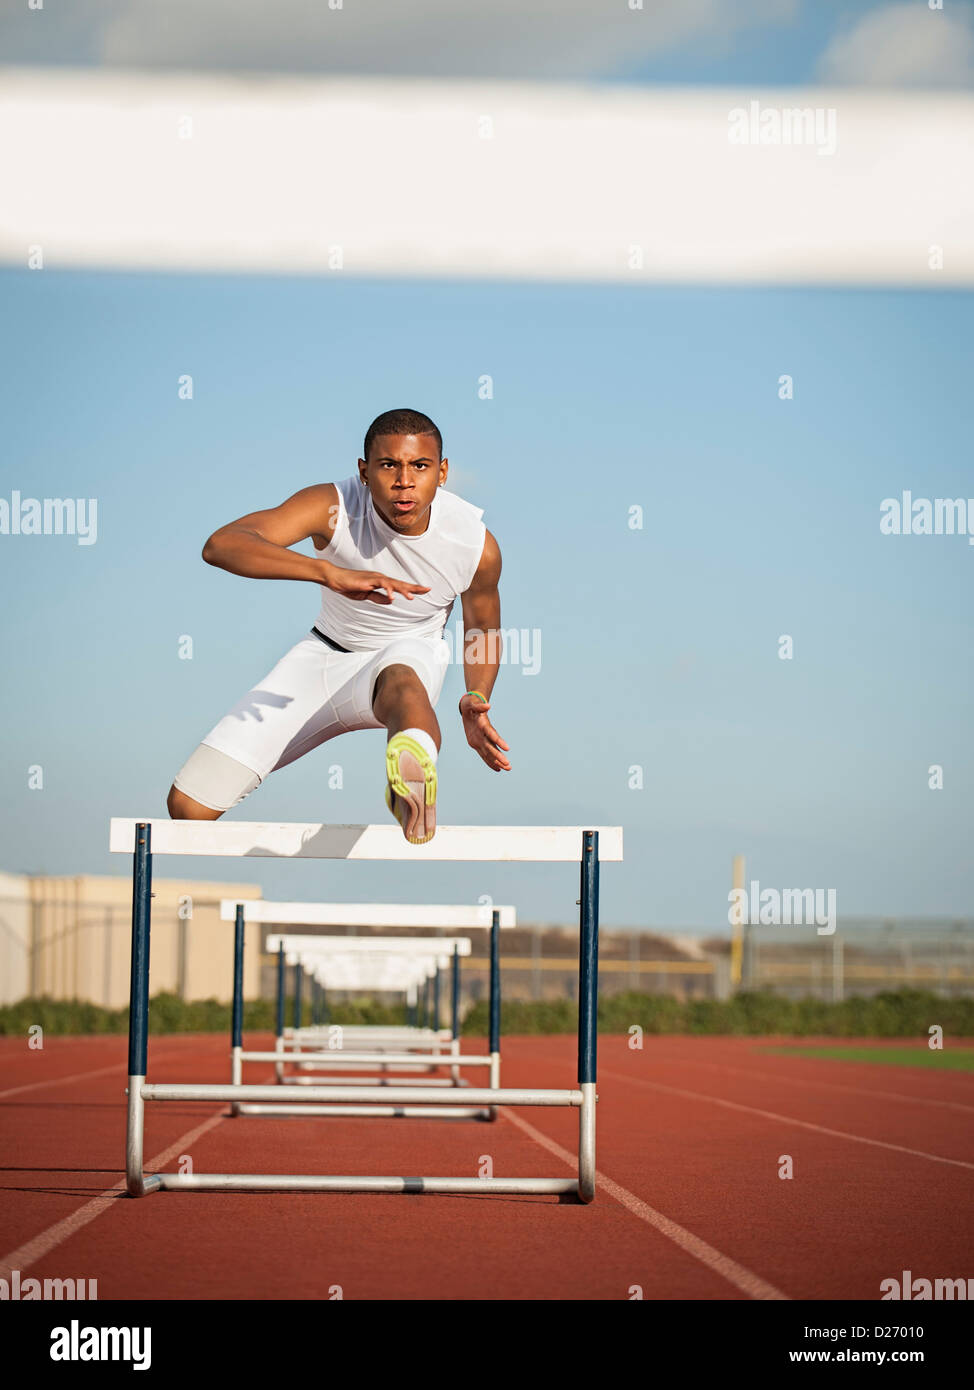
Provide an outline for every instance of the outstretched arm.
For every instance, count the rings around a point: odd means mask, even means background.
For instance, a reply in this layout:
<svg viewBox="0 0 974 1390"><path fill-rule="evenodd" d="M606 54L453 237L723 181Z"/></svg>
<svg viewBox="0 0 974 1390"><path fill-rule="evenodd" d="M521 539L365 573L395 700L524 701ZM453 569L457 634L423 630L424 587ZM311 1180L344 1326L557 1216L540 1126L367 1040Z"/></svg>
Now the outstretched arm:
<svg viewBox="0 0 974 1390"><path fill-rule="evenodd" d="M499 735L488 718L490 695L497 676L502 653L502 634L500 628L500 601L498 587L501 570L501 555L495 538L488 530L480 563L470 586L461 597L464 625L464 675L467 692L475 691L484 697L483 701L475 694L465 693L459 705L468 742L492 770L511 770L511 764L506 756L509 746Z"/></svg>
<svg viewBox="0 0 974 1390"><path fill-rule="evenodd" d="M368 599L384 605L392 602L395 592L411 599L414 593L429 592L426 587L397 580L376 572L347 570L322 558L307 556L289 548L310 536L320 550L332 539L340 505L335 484L320 484L303 489L276 507L248 514L218 529L207 539L201 556L206 562L234 574L253 578L306 580L322 584L352 599Z"/></svg>

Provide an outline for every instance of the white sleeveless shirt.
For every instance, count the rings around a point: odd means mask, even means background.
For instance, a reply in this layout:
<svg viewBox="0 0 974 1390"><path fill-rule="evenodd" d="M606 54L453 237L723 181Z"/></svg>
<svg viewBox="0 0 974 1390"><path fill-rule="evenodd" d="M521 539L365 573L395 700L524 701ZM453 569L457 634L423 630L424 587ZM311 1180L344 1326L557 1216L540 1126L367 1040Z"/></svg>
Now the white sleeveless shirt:
<svg viewBox="0 0 974 1390"><path fill-rule="evenodd" d="M389 605L350 599L321 585L322 601L316 627L341 646L353 651L379 650L401 636L440 638L456 598L469 587L482 556L486 532L481 509L438 486L431 504L427 529L421 536L402 536L377 513L370 493L357 474L336 484L340 505L332 539L323 550L315 546L315 555L345 569L376 571L395 579L429 586L429 593L415 594L411 600L397 593Z"/></svg>

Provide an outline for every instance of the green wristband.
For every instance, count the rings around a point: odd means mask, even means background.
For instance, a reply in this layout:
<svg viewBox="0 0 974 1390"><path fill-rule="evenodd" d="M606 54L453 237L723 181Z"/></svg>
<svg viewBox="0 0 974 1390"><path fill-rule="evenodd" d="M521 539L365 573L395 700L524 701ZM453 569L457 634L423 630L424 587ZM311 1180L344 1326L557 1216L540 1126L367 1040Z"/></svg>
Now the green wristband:
<svg viewBox="0 0 974 1390"><path fill-rule="evenodd" d="M485 696L481 692L474 690L467 690L464 695L476 695L486 704L490 703Z"/></svg>

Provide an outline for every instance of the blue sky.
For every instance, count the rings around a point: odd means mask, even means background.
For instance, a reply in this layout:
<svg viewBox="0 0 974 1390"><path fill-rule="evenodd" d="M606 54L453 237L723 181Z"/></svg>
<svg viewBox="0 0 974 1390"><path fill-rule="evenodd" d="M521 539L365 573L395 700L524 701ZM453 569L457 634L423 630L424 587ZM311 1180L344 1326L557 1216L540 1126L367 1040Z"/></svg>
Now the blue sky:
<svg viewBox="0 0 974 1390"><path fill-rule="evenodd" d="M442 699L441 822L624 824L628 862L602 871L605 924L721 927L734 852L764 885L836 888L840 914L966 914L971 904L971 548L963 536L881 536L879 502L908 488L919 498L974 495L969 457L972 303L967 294L384 283L6 271L0 278L6 325L0 375L5 436L2 495L98 497L98 543L84 547L68 536L0 536L4 645L1 867L14 871L126 873L105 848L110 815L162 815L170 779L201 737L310 625L318 609L314 585L245 581L204 565L199 549L216 525L312 483L353 473L365 427L380 410L408 403L439 422L459 492L481 505L504 553L503 626L541 631L541 672L502 671L495 693L494 722L511 745L512 773L492 774L464 744L455 710L463 673L451 670ZM571 921L577 888L570 868L440 865L434 890L418 866L262 865L266 895L515 900L527 919ZM269 820L383 821L382 733L350 734L270 778L233 816ZM157 872L254 881L250 862L167 859ZM944 765L944 790L927 789L927 767ZM30 764L44 766L44 791L27 790ZM327 790L331 763L344 767L344 790ZM193 375L194 400L178 400L178 377ZM781 373L794 376L794 400L777 398ZM481 374L494 377L494 400L477 398ZM780 635L793 636L794 660L778 659ZM178 660L181 635L193 636L194 660ZM643 767L643 790L629 790L629 768ZM628 527L631 506L644 508L643 530Z"/></svg>

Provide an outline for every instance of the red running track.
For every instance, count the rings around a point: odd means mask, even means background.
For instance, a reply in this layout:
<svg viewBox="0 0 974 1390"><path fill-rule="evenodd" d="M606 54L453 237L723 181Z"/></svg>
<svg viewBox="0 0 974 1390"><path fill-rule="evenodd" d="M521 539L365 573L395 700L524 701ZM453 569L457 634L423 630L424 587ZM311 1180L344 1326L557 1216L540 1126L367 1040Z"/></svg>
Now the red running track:
<svg viewBox="0 0 974 1390"><path fill-rule="evenodd" d="M378 1299L629 1299L638 1289L645 1299L880 1299L880 1281L910 1269L916 1277L971 1277L974 1077L966 1074L778 1055L768 1049L812 1040L648 1037L636 1052L623 1036L599 1039L598 1197L590 1207L552 1197L163 1192L133 1201L119 1187L124 1150L126 1045L124 1038L47 1039L43 1052L30 1052L23 1039L0 1039L0 1264L36 1278L97 1278L99 1299L313 1298ZM196 1171L477 1175L488 1156L496 1176L568 1176L577 1134L577 1113L537 1108L502 1110L497 1122L228 1117L224 1104L164 1103L146 1105L146 1158L173 1172L188 1153ZM575 1039L560 1036L504 1039L502 1084L560 1088L574 1084ZM150 1039L150 1078L162 1081L227 1081L229 1048L223 1037L179 1036ZM271 1067L252 1065L246 1080L271 1080ZM784 1155L791 1157L793 1178L778 1177Z"/></svg>

